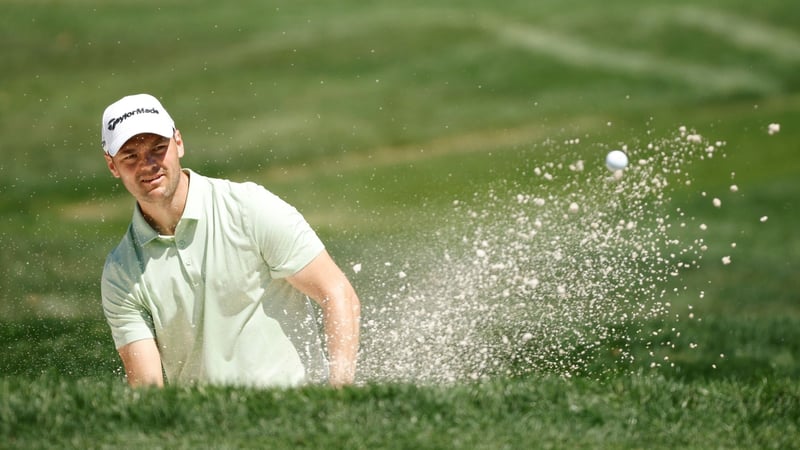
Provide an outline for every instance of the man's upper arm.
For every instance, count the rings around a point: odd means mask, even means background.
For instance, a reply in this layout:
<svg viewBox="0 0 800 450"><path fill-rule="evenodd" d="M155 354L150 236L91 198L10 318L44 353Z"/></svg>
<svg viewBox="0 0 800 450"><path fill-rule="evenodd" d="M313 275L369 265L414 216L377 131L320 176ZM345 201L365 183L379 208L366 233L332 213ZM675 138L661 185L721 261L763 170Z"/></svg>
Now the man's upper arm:
<svg viewBox="0 0 800 450"><path fill-rule="evenodd" d="M133 386L150 385L163 386L164 382L159 350L154 339L144 339L129 343L119 348L118 351L124 366L129 385Z"/></svg>
<svg viewBox="0 0 800 450"><path fill-rule="evenodd" d="M324 302L330 298L355 296L352 287L346 277L335 263L327 252L323 250L318 256L313 259L310 263L293 275L289 276L287 279L294 287L320 304L324 307Z"/></svg>
<svg viewBox="0 0 800 450"><path fill-rule="evenodd" d="M132 342L155 337L153 322L149 312L135 296L135 283L130 279L130 275L117 264L106 262L101 281L101 293L103 312L111 331L116 348L120 348Z"/></svg>
<svg viewBox="0 0 800 450"><path fill-rule="evenodd" d="M103 309L107 322L111 328L112 336L125 369L128 382L131 386L148 385L163 386L163 375L161 361L152 326L152 319L146 311L131 298L131 294L123 289L117 283L111 282L104 276L102 284Z"/></svg>
<svg viewBox="0 0 800 450"><path fill-rule="evenodd" d="M322 307L324 319L326 339L330 367L329 380L332 385L339 386L354 382L359 339L360 303L351 284L325 250L305 267L293 275L288 277L288 281L297 289L313 299Z"/></svg>

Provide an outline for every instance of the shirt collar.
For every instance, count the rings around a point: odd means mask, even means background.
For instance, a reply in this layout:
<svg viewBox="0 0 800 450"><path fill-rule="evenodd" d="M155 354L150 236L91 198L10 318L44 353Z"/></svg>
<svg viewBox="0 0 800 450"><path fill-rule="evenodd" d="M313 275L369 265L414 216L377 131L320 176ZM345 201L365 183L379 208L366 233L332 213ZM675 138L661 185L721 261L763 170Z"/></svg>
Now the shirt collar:
<svg viewBox="0 0 800 450"><path fill-rule="evenodd" d="M207 187L206 180L200 175L189 169L183 169L183 171L189 175L189 185L186 204L180 221L189 220L197 221L201 219L203 208L203 201Z"/></svg>
<svg viewBox="0 0 800 450"><path fill-rule="evenodd" d="M187 222L196 222L200 220L202 215L204 191L206 190L206 185L204 177L184 167L183 171L189 175L189 184L186 203L183 213L176 228L176 234L180 233ZM159 234L145 219L137 202L135 207L131 224L133 235L136 241L140 246L144 246L155 239L159 238Z"/></svg>

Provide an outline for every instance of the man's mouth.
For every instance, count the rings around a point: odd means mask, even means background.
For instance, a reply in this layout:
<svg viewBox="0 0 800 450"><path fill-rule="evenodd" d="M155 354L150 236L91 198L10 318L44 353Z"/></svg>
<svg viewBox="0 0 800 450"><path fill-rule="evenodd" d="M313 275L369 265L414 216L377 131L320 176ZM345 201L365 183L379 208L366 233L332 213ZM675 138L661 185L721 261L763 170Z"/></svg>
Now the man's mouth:
<svg viewBox="0 0 800 450"><path fill-rule="evenodd" d="M164 175L162 174L157 174L153 176L148 178L143 178L142 181L143 182L148 184L156 182L160 180Z"/></svg>

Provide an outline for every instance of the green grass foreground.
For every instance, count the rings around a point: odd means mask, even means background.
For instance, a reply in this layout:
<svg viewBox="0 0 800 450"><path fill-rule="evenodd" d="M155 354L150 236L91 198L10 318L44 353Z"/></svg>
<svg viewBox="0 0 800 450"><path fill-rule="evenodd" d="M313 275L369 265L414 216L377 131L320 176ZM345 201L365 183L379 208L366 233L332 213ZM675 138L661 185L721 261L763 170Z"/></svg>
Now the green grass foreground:
<svg viewBox="0 0 800 450"><path fill-rule="evenodd" d="M0 448L800 448L800 234L796 233L800 215L800 2L781 0L572 1L486 0L299 2L182 0L137 2L0 0L0 258ZM692 186L677 186L667 212L673 221L707 226L703 264L659 285L673 309L648 323L618 323L621 339L637 328L654 333L645 341L609 342L592 355L564 354L583 365L571 375L546 371L437 385L377 379L344 389L255 390L205 387L132 390L127 388L99 303L99 279L105 255L118 241L131 217L132 202L106 169L100 152L98 123L104 107L119 96L147 91L160 96L181 130L188 150L183 164L207 175L260 182L298 207L318 231L354 283L366 307L379 305L390 290L369 272L387 261L415 264L418 273L426 270L425 249L436 248L436 234L454 203L502 186L535 194L541 181L530 170L560 157L585 160L588 172L601 168L606 151L624 144L638 148L685 125L711 141L725 141L724 155L691 166ZM635 359L621 361L614 349L626 344ZM779 134L767 134L770 123L782 125ZM356 263L365 263L360 276L349 269ZM382 355L364 354L373 365Z"/></svg>
<svg viewBox="0 0 800 450"><path fill-rule="evenodd" d="M43 376L33 384L30 379L7 378L0 380L0 426L7 444L20 448L46 446L80 448L114 447L133 448L414 448L494 449L499 448L795 448L800 420L800 386L792 379L763 380L747 385L731 381L682 382L659 377L631 376L600 383L580 379L534 378L522 381L501 381L451 386L373 385L342 389L308 388L284 391L211 388L167 388L163 390L128 390L120 384L85 380L65 381Z"/></svg>

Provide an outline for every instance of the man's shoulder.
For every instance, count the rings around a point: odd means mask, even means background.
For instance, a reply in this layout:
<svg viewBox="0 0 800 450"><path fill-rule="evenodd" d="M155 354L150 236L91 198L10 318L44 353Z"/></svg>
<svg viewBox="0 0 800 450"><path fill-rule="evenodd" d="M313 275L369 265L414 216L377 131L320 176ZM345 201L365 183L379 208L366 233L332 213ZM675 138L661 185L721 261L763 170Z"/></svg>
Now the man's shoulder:
<svg viewBox="0 0 800 450"><path fill-rule="evenodd" d="M278 198L261 184L251 181L236 181L223 178L211 177L199 175L199 178L204 181L208 185L215 196L229 197L241 203L250 203L254 201L261 203L266 200L275 200Z"/></svg>
<svg viewBox="0 0 800 450"><path fill-rule="evenodd" d="M128 267L132 264L137 264L138 259L136 256L136 243L133 237L132 225L129 225L126 232L115 247L107 255L104 266L104 277L111 272L117 272L124 267Z"/></svg>

